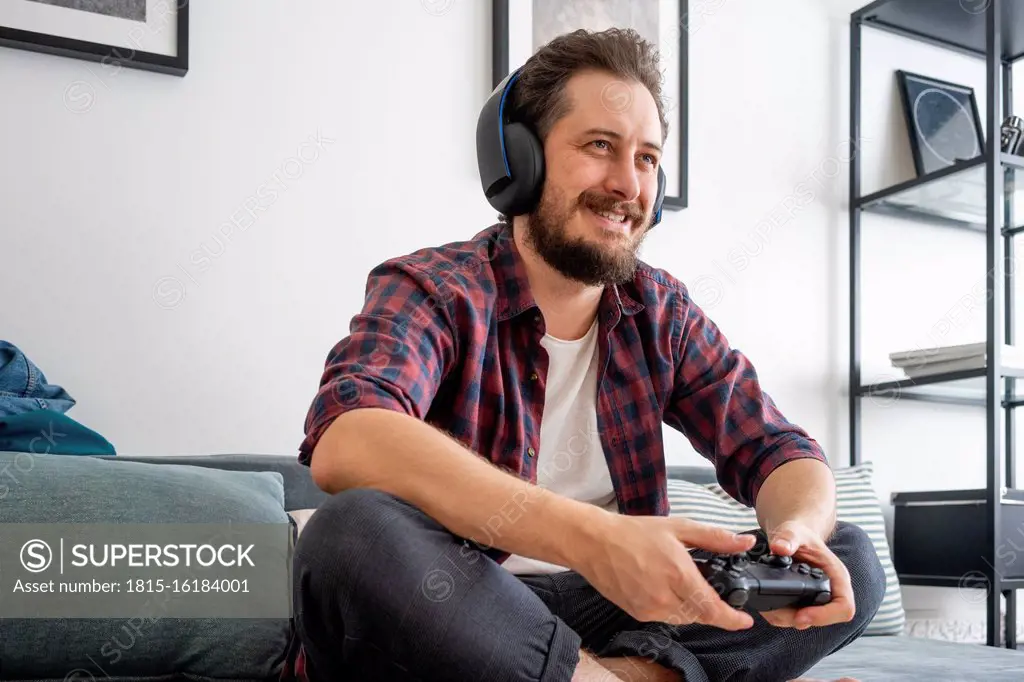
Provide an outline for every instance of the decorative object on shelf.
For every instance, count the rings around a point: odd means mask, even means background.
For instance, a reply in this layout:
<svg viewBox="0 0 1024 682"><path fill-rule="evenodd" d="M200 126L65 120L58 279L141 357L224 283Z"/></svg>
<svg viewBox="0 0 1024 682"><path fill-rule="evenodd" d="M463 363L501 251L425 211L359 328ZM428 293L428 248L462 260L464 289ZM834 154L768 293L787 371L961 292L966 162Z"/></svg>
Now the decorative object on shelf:
<svg viewBox="0 0 1024 682"><path fill-rule="evenodd" d="M612 27L631 28L659 48L663 76L662 91L669 128L660 163L669 179L663 207L680 211L688 206L688 33L694 29L693 22L709 20L705 14L690 15L688 11L689 0L606 0L584 3L574 0L493 0L493 37L492 87L496 87L513 68L518 68L540 47L559 35L581 28L597 31ZM609 92L609 98L617 103L628 99L631 95L625 89L622 93Z"/></svg>
<svg viewBox="0 0 1024 682"><path fill-rule="evenodd" d="M1001 151L1010 154L1017 154L1021 148L1021 140L1024 133L1024 119L1018 116L1012 115L1006 118L1001 126Z"/></svg>
<svg viewBox="0 0 1024 682"><path fill-rule="evenodd" d="M916 171L920 176L981 156L984 148L983 129L973 88L899 70L896 75Z"/></svg>
<svg viewBox="0 0 1024 682"><path fill-rule="evenodd" d="M0 5L0 46L98 62L109 70L108 76L125 67L181 76L188 72L188 0L4 0Z"/></svg>

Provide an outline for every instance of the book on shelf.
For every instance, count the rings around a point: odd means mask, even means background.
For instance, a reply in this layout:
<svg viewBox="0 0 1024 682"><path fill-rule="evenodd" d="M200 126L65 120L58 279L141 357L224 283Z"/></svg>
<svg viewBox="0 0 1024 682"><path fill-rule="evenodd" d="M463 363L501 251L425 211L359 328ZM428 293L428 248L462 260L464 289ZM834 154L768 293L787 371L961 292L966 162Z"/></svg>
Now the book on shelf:
<svg viewBox="0 0 1024 682"><path fill-rule="evenodd" d="M986 343L974 343L934 347L894 352L889 355L892 366L902 369L908 377L913 378L957 371L983 369L987 363ZM1004 366L1024 369L1024 348L1003 344L1001 363Z"/></svg>
<svg viewBox="0 0 1024 682"><path fill-rule="evenodd" d="M984 357L986 353L986 346L984 342L976 343L925 348L890 353L889 357L893 365L899 367L911 364L918 364L932 362L943 362L951 360L978 357ZM1024 348L1002 344L1002 354L1005 359L1020 358L1024 359Z"/></svg>
<svg viewBox="0 0 1024 682"><path fill-rule="evenodd" d="M986 366L985 357L974 357L970 358L949 360L950 361L913 365L909 365L902 368L907 377L914 378L965 370L981 369Z"/></svg>

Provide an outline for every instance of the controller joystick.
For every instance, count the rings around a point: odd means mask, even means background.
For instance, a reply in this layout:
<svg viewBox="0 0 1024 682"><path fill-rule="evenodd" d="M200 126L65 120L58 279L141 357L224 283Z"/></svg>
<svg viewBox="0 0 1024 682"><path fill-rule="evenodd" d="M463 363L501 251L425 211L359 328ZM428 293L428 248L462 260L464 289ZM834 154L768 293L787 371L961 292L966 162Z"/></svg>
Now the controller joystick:
<svg viewBox="0 0 1024 682"><path fill-rule="evenodd" d="M792 565L792 559L790 556L770 554L766 554L761 558L761 562L774 566L787 568Z"/></svg>

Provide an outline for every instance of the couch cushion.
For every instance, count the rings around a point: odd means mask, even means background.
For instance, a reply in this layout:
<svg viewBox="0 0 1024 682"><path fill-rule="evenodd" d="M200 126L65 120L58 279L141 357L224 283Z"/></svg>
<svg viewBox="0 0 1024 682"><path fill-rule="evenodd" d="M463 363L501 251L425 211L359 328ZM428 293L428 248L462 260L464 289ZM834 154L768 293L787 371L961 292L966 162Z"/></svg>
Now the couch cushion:
<svg viewBox="0 0 1024 682"><path fill-rule="evenodd" d="M288 523L281 475L273 472L228 471L180 464L153 464L98 457L76 457L0 452L0 524L25 523ZM77 679L105 678L112 681L153 677L176 673L194 680L257 680L273 678L280 670L292 630L289 619L208 618L191 619L159 617L136 619L0 619L0 679L61 679L77 669Z"/></svg>
<svg viewBox="0 0 1024 682"><path fill-rule="evenodd" d="M860 526L871 539L886 575L887 583L885 596L877 614L865 631L864 635L891 635L904 633L905 617L899 583L893 567L880 504L872 486L873 467L870 462L854 467L834 469L837 491L837 519ZM718 483L697 483L675 479L668 482L668 491L671 515L683 516L700 522L723 526L735 532L756 528L758 524L755 511L737 502Z"/></svg>
<svg viewBox="0 0 1024 682"><path fill-rule="evenodd" d="M309 467L298 462L296 456L249 454L173 455L159 456L132 456L122 454L117 460L126 461L135 461L161 465L166 464L180 464L221 469L231 471L265 471L278 473L283 477L286 510L317 508L329 495L315 485L312 479Z"/></svg>

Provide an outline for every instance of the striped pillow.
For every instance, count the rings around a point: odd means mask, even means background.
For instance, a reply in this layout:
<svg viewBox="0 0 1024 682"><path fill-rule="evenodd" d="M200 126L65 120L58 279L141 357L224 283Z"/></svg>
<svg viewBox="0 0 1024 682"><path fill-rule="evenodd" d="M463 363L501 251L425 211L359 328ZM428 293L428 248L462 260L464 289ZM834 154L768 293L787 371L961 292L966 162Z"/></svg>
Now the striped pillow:
<svg viewBox="0 0 1024 682"><path fill-rule="evenodd" d="M873 465L869 462L853 467L834 469L837 491L837 519L859 526L867 533L874 545L887 579L886 593L878 612L863 635L894 635L903 634L906 616L902 603L900 588L891 559L881 507L872 485ZM755 511L737 502L716 483L700 484L670 478L668 485L670 516L682 516L696 521L724 527L734 532L758 528Z"/></svg>

